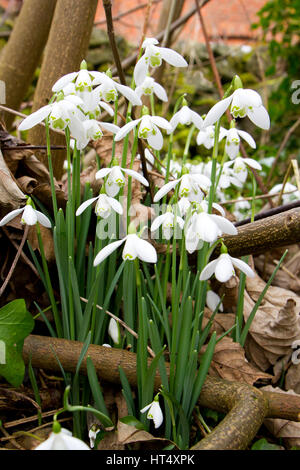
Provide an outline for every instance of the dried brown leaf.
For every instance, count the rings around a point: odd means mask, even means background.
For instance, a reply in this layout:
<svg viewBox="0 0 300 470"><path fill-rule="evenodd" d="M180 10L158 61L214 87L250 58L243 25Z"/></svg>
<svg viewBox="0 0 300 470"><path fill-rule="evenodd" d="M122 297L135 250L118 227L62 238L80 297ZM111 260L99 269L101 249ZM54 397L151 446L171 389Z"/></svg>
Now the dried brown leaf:
<svg viewBox="0 0 300 470"><path fill-rule="evenodd" d="M300 338L300 319L298 314L300 307L300 298L293 292L289 290L274 286L270 286L252 322L249 332L246 345L247 354L249 359L263 370L267 370L269 366L274 365L278 359L291 353L291 345L296 339ZM244 319L247 320L260 294L265 287L265 283L257 274L253 279L247 278L244 300ZM250 338L251 336L252 341L249 345ZM257 347L253 346L255 342Z"/></svg>
<svg viewBox="0 0 300 470"><path fill-rule="evenodd" d="M227 380L237 381L252 384L259 380L270 380L272 376L261 371L256 367L248 362L245 356L245 351L239 343L234 342L232 338L225 336L216 345L213 357L209 371L209 375L220 377Z"/></svg>
<svg viewBox="0 0 300 470"><path fill-rule="evenodd" d="M136 427L125 424L119 421L117 426L118 432L118 437L119 443L122 443L123 445L130 444L142 444L142 450L158 450L172 443L172 442L167 439L154 437L154 436L146 431L142 430L138 430Z"/></svg>

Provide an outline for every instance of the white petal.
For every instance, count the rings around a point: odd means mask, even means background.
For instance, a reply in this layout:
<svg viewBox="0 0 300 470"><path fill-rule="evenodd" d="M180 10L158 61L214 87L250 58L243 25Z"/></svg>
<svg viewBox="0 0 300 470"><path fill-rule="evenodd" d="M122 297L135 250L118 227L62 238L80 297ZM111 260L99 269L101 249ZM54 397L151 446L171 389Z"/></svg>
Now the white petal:
<svg viewBox="0 0 300 470"><path fill-rule="evenodd" d="M150 409L150 408L152 405L152 403L151 403L147 405L139 411L142 413L143 413L149 409Z"/></svg>
<svg viewBox="0 0 300 470"><path fill-rule="evenodd" d="M170 123L166 119L159 116L151 116L150 121L159 127L168 130L172 130L172 127Z"/></svg>
<svg viewBox="0 0 300 470"><path fill-rule="evenodd" d="M127 86L121 84L115 83L115 86L120 93L124 95L123 96L135 106L140 106L142 105L142 101L141 100L135 92L134 90Z"/></svg>
<svg viewBox="0 0 300 470"><path fill-rule="evenodd" d="M119 126L116 125L112 123L103 122L99 122L100 126L104 129L110 132L115 134L120 130Z"/></svg>
<svg viewBox="0 0 300 470"><path fill-rule="evenodd" d="M186 61L180 54L173 50L169 48L160 47L159 50L163 59L171 65L177 67L186 67L189 65Z"/></svg>
<svg viewBox="0 0 300 470"><path fill-rule="evenodd" d="M255 274L248 264L237 258L230 257L233 264L234 265L248 276L252 278L256 277L255 276Z"/></svg>
<svg viewBox="0 0 300 470"><path fill-rule="evenodd" d="M122 244L125 240L125 237L124 239L113 242L106 246L96 255L93 265L96 266L98 265L105 259Z"/></svg>
<svg viewBox="0 0 300 470"><path fill-rule="evenodd" d="M159 99L165 102L169 101L165 90L160 84L156 83L154 83L153 88L154 92Z"/></svg>
<svg viewBox="0 0 300 470"><path fill-rule="evenodd" d="M147 187L149 184L147 180L142 175L135 171L131 169L123 169L124 173L125 173L132 177L136 179L141 183Z"/></svg>
<svg viewBox="0 0 300 470"><path fill-rule="evenodd" d="M141 85L147 75L148 71L148 65L146 64L145 57L145 53L138 61L135 66L134 71L134 80L136 84L137 85Z"/></svg>
<svg viewBox="0 0 300 470"><path fill-rule="evenodd" d="M200 275L200 280L203 281L209 279L213 274L215 270L215 268L218 262L218 259L216 259L207 264L205 268L202 271Z"/></svg>
<svg viewBox="0 0 300 470"><path fill-rule="evenodd" d="M97 171L95 175L95 179L98 179L106 177L112 170L112 168L103 168L98 171Z"/></svg>
<svg viewBox="0 0 300 470"><path fill-rule="evenodd" d="M153 200L155 202L157 202L163 197L172 189L178 184L179 180L178 179L169 182L162 187L156 194Z"/></svg>
<svg viewBox="0 0 300 470"><path fill-rule="evenodd" d="M76 78L78 74L78 72L74 72L67 74L62 77L58 80L56 81L52 88L53 93L54 92L58 92L62 90L62 89Z"/></svg>
<svg viewBox="0 0 300 470"><path fill-rule="evenodd" d="M115 141L119 141L125 137L141 120L143 118L139 118L139 119L134 120L126 124L119 130L115 136Z"/></svg>
<svg viewBox="0 0 300 470"><path fill-rule="evenodd" d="M270 118L268 113L264 106L259 106L261 107L253 108L253 110L248 110L247 114L250 120L256 125L261 128L267 131L270 127Z"/></svg>
<svg viewBox="0 0 300 470"><path fill-rule="evenodd" d="M213 312L215 311L221 299L220 298L216 293L211 290L208 290L206 296L206 303L209 309ZM219 309L222 313L223 310L223 307L222 302L219 307Z"/></svg>
<svg viewBox="0 0 300 470"><path fill-rule="evenodd" d="M238 130L238 134L253 148L256 148L256 143L252 136L248 133L244 131L240 130Z"/></svg>
<svg viewBox="0 0 300 470"><path fill-rule="evenodd" d="M78 216L82 214L85 209L89 206L100 197L98 196L87 200L81 204L78 208L76 212L76 216Z"/></svg>
<svg viewBox="0 0 300 470"><path fill-rule="evenodd" d="M163 146L163 137L159 129L154 125L154 129L155 129L156 133L155 135L151 133L148 135L147 140L148 144L155 150L161 150L161 149Z"/></svg>
<svg viewBox="0 0 300 470"><path fill-rule="evenodd" d="M192 120L197 129L200 130L202 127L204 122L201 116L197 113L193 111L191 111L192 115Z"/></svg>
<svg viewBox="0 0 300 470"><path fill-rule="evenodd" d="M156 263L157 261L157 253L153 245L145 240L141 239L142 238L137 237L136 244L136 249L138 257L143 261L147 262Z"/></svg>
<svg viewBox="0 0 300 470"><path fill-rule="evenodd" d="M106 198L108 199L109 203L113 209L113 210L119 214L123 214L123 210L122 206L119 201L111 197Z"/></svg>
<svg viewBox="0 0 300 470"><path fill-rule="evenodd" d="M244 163L245 163L249 166L258 170L262 170L262 168L260 164L255 160L250 158L245 158L243 159Z"/></svg>
<svg viewBox="0 0 300 470"><path fill-rule="evenodd" d="M235 235L238 233L237 228L233 225L234 224L224 217L213 214L210 215L210 216L216 223L223 233L226 233L231 235Z"/></svg>
<svg viewBox="0 0 300 470"><path fill-rule="evenodd" d="M203 123L203 127L207 127L212 125L218 121L225 112L231 102L232 98L232 95L220 101L213 106L208 113L205 118Z"/></svg>
<svg viewBox="0 0 300 470"><path fill-rule="evenodd" d="M22 214L21 222L26 224L29 225L35 225L38 219L37 220L37 215L35 210L33 209L31 205L26 205L24 209L23 216Z"/></svg>
<svg viewBox="0 0 300 470"><path fill-rule="evenodd" d="M155 218L151 225L150 231L151 230L153 232L157 230L159 227L164 221L166 217L166 214L163 214Z"/></svg>
<svg viewBox="0 0 300 470"><path fill-rule="evenodd" d="M108 185L106 181L105 188L106 192L108 196L113 198L118 194L120 190L120 186L116 183L115 182L111 182Z"/></svg>
<svg viewBox="0 0 300 470"><path fill-rule="evenodd" d="M214 208L220 212L223 217L225 217L225 212L223 208L223 207L216 203L214 203L212 204L213 208Z"/></svg>
<svg viewBox="0 0 300 470"><path fill-rule="evenodd" d="M104 109L110 116L113 116L114 114L114 112L112 108L109 104L104 101L99 101L99 103L98 103L100 107Z"/></svg>
<svg viewBox="0 0 300 470"><path fill-rule="evenodd" d="M30 115L22 121L20 125L18 126L18 130L23 131L29 129L33 127L44 120L50 113L52 109L53 105L46 105Z"/></svg>
<svg viewBox="0 0 300 470"><path fill-rule="evenodd" d="M24 208L23 206L21 209L16 209L10 212L5 216L4 216L0 222L0 226L2 226L6 224L7 223L12 220L25 209Z"/></svg>
<svg viewBox="0 0 300 470"><path fill-rule="evenodd" d="M108 332L108 333L112 339L115 344L118 344L120 340L119 330L118 325L115 319L113 318L111 318L109 323Z"/></svg>
<svg viewBox="0 0 300 470"><path fill-rule="evenodd" d="M156 45L160 42L155 38L147 38L143 41L142 46L142 47L144 50L147 46L152 45Z"/></svg>
<svg viewBox="0 0 300 470"><path fill-rule="evenodd" d="M37 218L38 222L44 226L48 228L50 228L52 227L51 222L48 217L47 217L41 212L37 210L35 210L35 211Z"/></svg>
<svg viewBox="0 0 300 470"><path fill-rule="evenodd" d="M138 238L137 235L133 234L129 234L126 238L126 242L123 251L122 256L123 260L128 260L132 261L133 260L138 256L136 247Z"/></svg>
<svg viewBox="0 0 300 470"><path fill-rule="evenodd" d="M218 260L215 271L215 275L216 279L223 283L227 281L235 274L234 271L230 257L229 258L229 255L222 254L218 259Z"/></svg>
<svg viewBox="0 0 300 470"><path fill-rule="evenodd" d="M148 412L147 418L152 418L154 423L155 428L156 428L160 427L163 421L163 416L159 403L156 401L154 401L149 411Z"/></svg>

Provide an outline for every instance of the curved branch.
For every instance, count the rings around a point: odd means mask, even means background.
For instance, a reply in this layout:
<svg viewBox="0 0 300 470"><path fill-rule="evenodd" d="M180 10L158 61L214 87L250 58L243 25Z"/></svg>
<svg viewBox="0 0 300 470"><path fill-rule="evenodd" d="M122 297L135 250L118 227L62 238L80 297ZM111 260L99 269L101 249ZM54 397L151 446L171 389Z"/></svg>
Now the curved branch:
<svg viewBox="0 0 300 470"><path fill-rule="evenodd" d="M196 450L213 449L217 450L234 449L245 449L256 433L266 417L300 421L300 396L289 396L287 401L285 395L274 392L261 391L250 385L213 378L208 376L203 387L198 401L199 405L211 408L221 412L228 413L224 419L211 434L203 439L191 449ZM34 335L30 335L24 340L23 357L27 364L30 358L33 367L41 368L60 372L60 367L57 358L67 372L75 372L78 359L82 349L83 343L76 341ZM136 354L125 350L94 345L90 345L86 355L91 357L100 380L116 384L120 384L119 368L122 367L131 386L136 387L137 383L136 364ZM155 378L155 388L157 391L161 384L160 376L157 371ZM80 368L81 373L86 374L86 357Z"/></svg>

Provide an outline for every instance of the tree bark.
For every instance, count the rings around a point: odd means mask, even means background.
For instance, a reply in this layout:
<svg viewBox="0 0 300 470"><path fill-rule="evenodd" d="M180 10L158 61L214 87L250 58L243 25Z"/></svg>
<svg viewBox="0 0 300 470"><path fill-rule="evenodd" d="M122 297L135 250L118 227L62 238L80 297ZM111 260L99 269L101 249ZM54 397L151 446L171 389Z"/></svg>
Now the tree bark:
<svg viewBox="0 0 300 470"><path fill-rule="evenodd" d="M40 0L25 0L23 6L12 31L11 35L0 56L0 78L5 84L5 89L6 97L5 102L7 106L13 109L18 110L32 80L36 68L38 64L46 43L48 36L55 7L56 0L43 0L42 5ZM8 129L11 125L14 118L13 114L1 112L1 117Z"/></svg>
<svg viewBox="0 0 300 470"><path fill-rule="evenodd" d="M97 0L57 0L57 2L43 61L40 75L35 93L32 112L47 104L52 96L52 86L60 77L68 73L78 70L87 50L92 29L97 6ZM40 126L36 126L28 133L28 141L35 145L41 145L46 143L45 129ZM57 179L61 177L63 169L63 163L66 156L64 151L55 152L55 159L53 162L54 174ZM65 140L63 136L51 132L51 143L54 145L65 145ZM45 152L37 152L38 157L47 167L47 158Z"/></svg>
<svg viewBox="0 0 300 470"><path fill-rule="evenodd" d="M300 208L295 208L285 212L248 224L238 227L238 235L232 236L223 236L224 242L228 249L229 255L238 257L250 254L254 255L266 252L273 248L281 247L300 242Z"/></svg>
<svg viewBox="0 0 300 470"><path fill-rule="evenodd" d="M300 397L291 395L287 397L280 393L261 391L252 386L236 382L231 382L207 376L198 400L199 405L211 408L228 414L209 436L203 439L191 449L196 450L244 450L255 436L265 417L278 418L299 421ZM78 360L84 343L68 340L34 335L30 335L24 340L23 355L25 363L31 362L32 366L58 372L60 371L60 363L66 372L75 372ZM87 374L86 359L90 355L100 381L120 384L119 368L122 367L131 386L137 387L136 354L125 350L94 345L90 345L80 368L82 374ZM160 375L156 371L155 380L155 391L159 389L161 382Z"/></svg>

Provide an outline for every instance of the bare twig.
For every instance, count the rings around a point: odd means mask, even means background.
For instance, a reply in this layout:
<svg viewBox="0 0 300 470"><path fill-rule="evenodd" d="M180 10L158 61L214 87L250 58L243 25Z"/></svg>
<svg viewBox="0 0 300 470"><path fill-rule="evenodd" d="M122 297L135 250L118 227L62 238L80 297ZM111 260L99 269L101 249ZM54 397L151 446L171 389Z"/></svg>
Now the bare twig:
<svg viewBox="0 0 300 470"><path fill-rule="evenodd" d="M1 287L0 292L0 297L1 297L10 280L16 266L19 259L28 235L28 225L26 225L24 229L24 231L22 239L17 252L14 260L3 284Z"/></svg>
<svg viewBox="0 0 300 470"><path fill-rule="evenodd" d="M278 163L278 161L283 150L287 144L288 141L293 132L295 131L300 124L300 117L299 117L294 124L290 127L285 136L278 150L268 175L267 182L267 186L269 185L275 169Z"/></svg>
<svg viewBox="0 0 300 470"><path fill-rule="evenodd" d="M138 339L138 334L133 330L122 320L116 316L112 313L108 311L103 309L101 306L97 305L96 306L96 307L108 315L121 325L133 336L137 339ZM147 345L147 349L149 353L152 357L155 357L155 354L152 349L148 346ZM80 298L83 302L88 303L88 300L83 297L80 297Z"/></svg>
<svg viewBox="0 0 300 470"><path fill-rule="evenodd" d="M146 8L148 6L148 2L146 2L138 5L124 12L114 16L112 18L113 22L118 21L123 17L131 14L134 13L139 10L142 9ZM106 24L106 18L105 20L101 20L94 23L95 26L102 25ZM159 3L163 0L152 0L152 3L155 4Z"/></svg>

